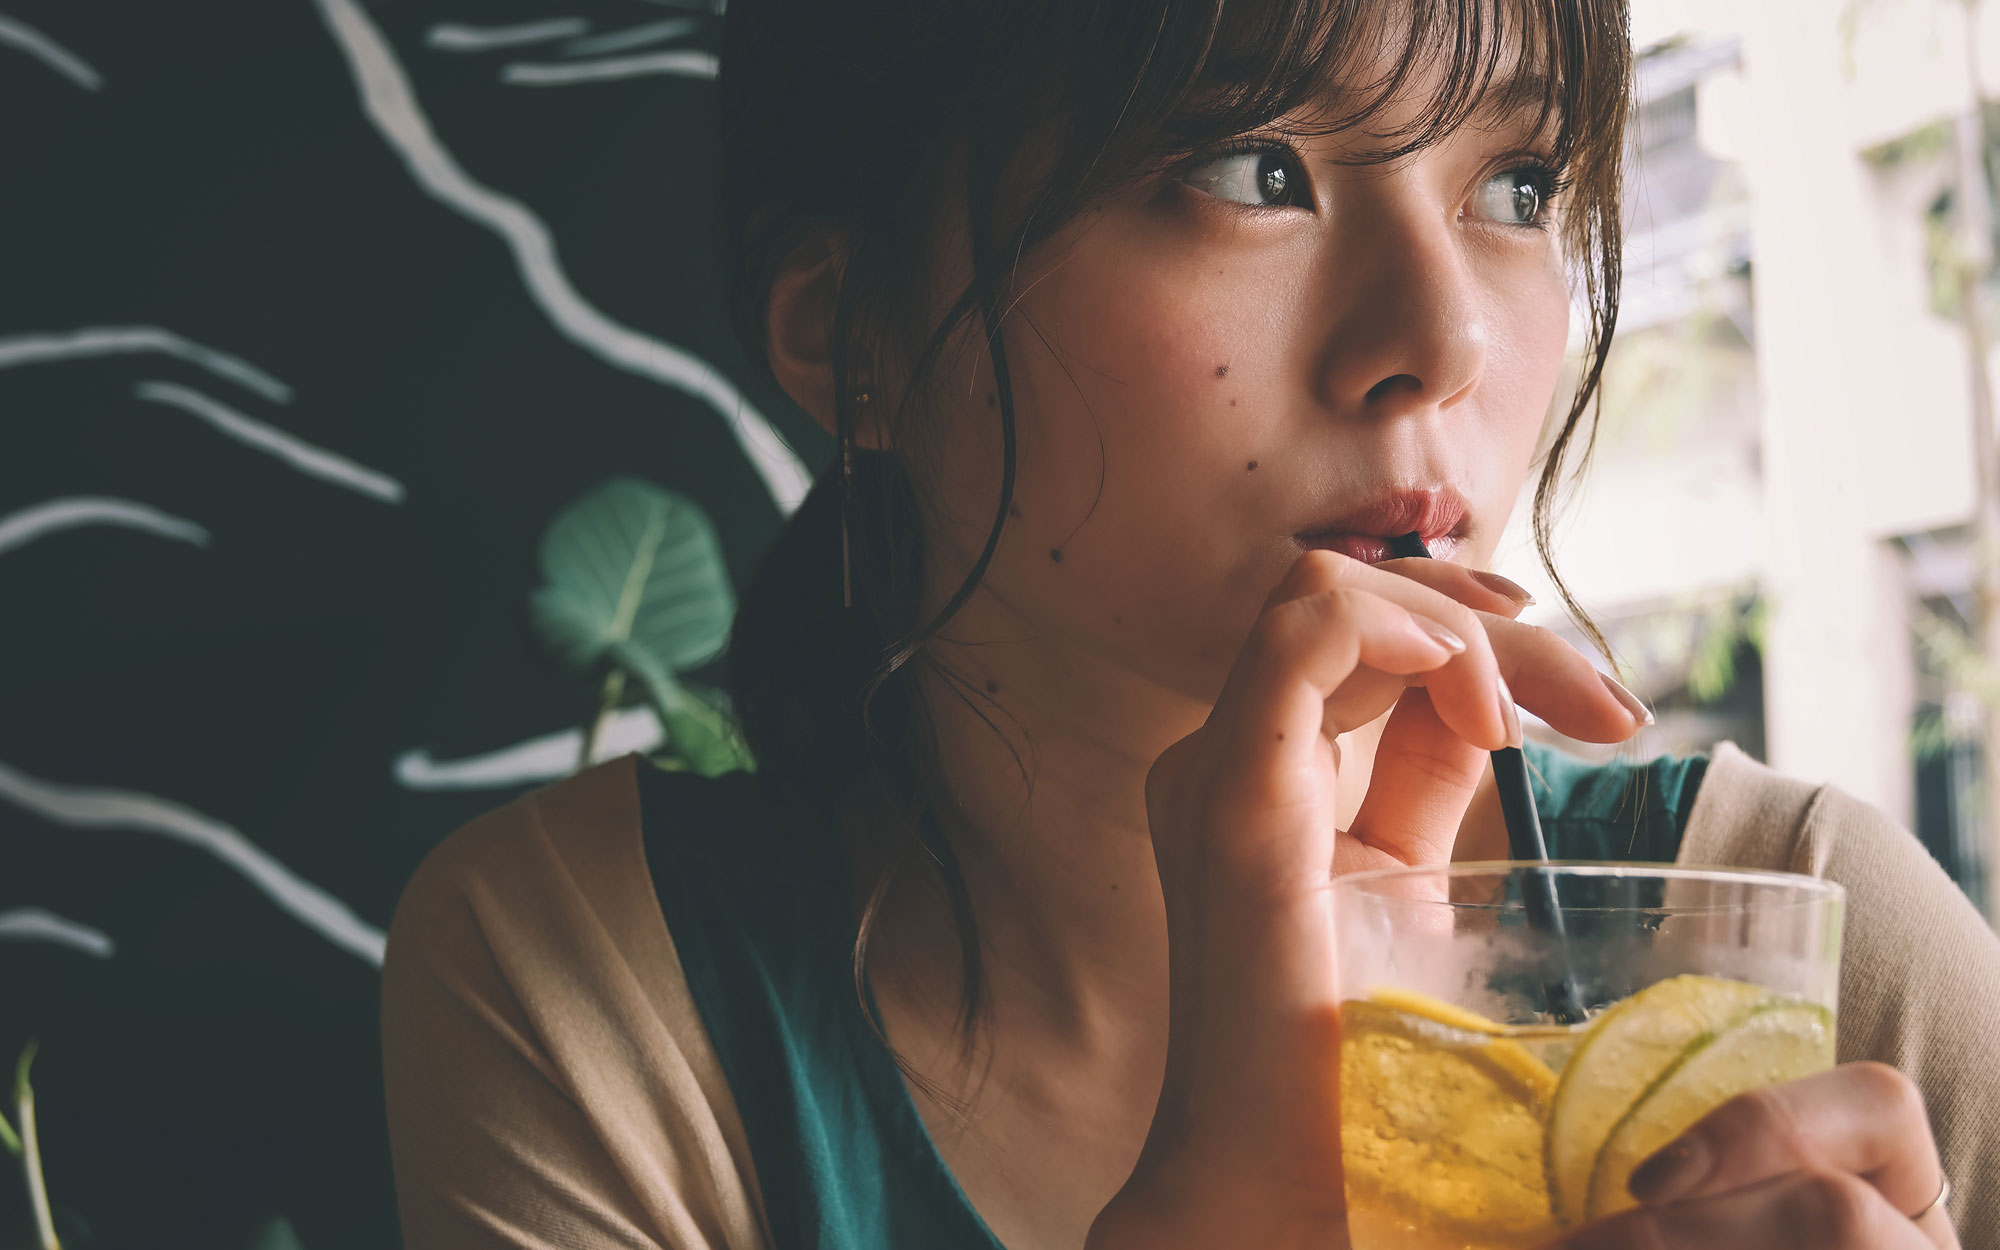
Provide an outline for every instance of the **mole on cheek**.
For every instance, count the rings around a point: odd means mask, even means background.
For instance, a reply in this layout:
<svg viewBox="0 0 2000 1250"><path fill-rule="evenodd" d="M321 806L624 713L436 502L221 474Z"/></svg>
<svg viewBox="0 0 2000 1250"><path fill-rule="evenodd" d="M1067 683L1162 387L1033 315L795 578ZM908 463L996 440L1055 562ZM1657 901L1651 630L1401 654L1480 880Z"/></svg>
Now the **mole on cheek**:
<svg viewBox="0 0 2000 1250"><path fill-rule="evenodd" d="M985 691L990 695L997 695L1000 689L999 685L996 681L989 679L984 684Z"/></svg>
<svg viewBox="0 0 2000 1250"><path fill-rule="evenodd" d="M1061 564L1063 557L1063 551L1059 548L1052 548L1049 553L1049 557L1053 563Z"/></svg>
<svg viewBox="0 0 2000 1250"><path fill-rule="evenodd" d="M1232 398L1230 401L1230 407L1234 408L1238 406L1238 400Z"/></svg>
<svg viewBox="0 0 2000 1250"><path fill-rule="evenodd" d="M1257 470L1259 466L1259 462L1255 460L1251 460L1247 462L1246 471L1253 472Z"/></svg>
<svg viewBox="0 0 2000 1250"><path fill-rule="evenodd" d="M1214 375L1218 380L1226 377L1229 371L1229 366L1226 364L1219 364L1214 371Z"/></svg>

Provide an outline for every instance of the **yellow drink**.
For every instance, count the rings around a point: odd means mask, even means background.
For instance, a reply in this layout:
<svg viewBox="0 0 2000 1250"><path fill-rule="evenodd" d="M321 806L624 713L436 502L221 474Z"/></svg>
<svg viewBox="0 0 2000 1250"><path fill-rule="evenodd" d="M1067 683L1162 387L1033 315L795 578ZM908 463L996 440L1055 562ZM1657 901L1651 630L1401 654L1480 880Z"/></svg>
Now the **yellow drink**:
<svg viewBox="0 0 2000 1250"><path fill-rule="evenodd" d="M1632 1206L1625 1184L1634 1168L1722 1102L1749 1089L1821 1071L1833 1063L1833 1018L1824 1006L1743 982L1684 974L1656 983L1576 1026L1500 1025L1462 1008L1407 991L1389 990L1343 1004L1341 1127L1353 1250L1529 1250L1571 1228Z"/></svg>
<svg viewBox="0 0 2000 1250"><path fill-rule="evenodd" d="M1343 1165L1353 1250L1526 1250L1634 1206L1628 1183L1633 1170L1721 1103L1745 1091L1820 1071L1833 1063L1843 895L1839 885L1793 874L1626 863L1534 862L1404 866L1339 876L1331 893L1342 1009L1341 1109ZM1590 1018L1575 1025L1553 1017L1576 1003Z"/></svg>

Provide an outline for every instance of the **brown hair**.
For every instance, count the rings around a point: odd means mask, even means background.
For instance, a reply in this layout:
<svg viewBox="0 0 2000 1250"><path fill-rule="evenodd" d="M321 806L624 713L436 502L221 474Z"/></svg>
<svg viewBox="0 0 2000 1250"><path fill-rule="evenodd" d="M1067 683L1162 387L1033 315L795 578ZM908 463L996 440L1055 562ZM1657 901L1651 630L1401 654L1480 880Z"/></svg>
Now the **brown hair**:
<svg viewBox="0 0 2000 1250"><path fill-rule="evenodd" d="M1631 62L1625 0L896 0L732 0L725 21L721 72L724 206L735 266L734 311L744 341L760 350L772 283L799 247L821 231L842 239L833 335L837 435L850 448L856 383L887 359L901 360L885 451L854 451L851 490L842 490L838 463L819 478L746 591L733 633L730 681L749 744L760 763L830 812L867 812L865 908L854 945L857 988L863 986L869 926L892 877L905 865L929 865L958 925L967 1044L983 1002L979 944L963 879L935 820L927 729L910 665L924 662L976 707L984 697L931 658L925 647L976 589L999 542L1013 494L1015 410L1000 326L1019 259L1095 203L1185 155L1335 98L1341 108L1315 120L1327 132L1365 127L1420 73L1435 72L1442 85L1420 115L1350 158L1359 164L1394 160L1437 142L1498 92L1540 110L1567 193L1562 240L1592 313L1584 366L1573 401L1548 442L1533 507L1536 546L1566 605L1584 619L1549 559L1551 522L1567 459L1586 460L1596 424L1588 420L1617 314L1621 164ZM918 620L922 546L909 463L924 431L912 421L948 343L969 327L981 335L993 369L1004 478L985 548L941 612ZM968 236L972 278L930 325L920 319L935 302L929 263L940 222L960 213ZM852 552L853 608L842 608L843 520ZM1388 73L1363 71L1361 53L1402 49Z"/></svg>

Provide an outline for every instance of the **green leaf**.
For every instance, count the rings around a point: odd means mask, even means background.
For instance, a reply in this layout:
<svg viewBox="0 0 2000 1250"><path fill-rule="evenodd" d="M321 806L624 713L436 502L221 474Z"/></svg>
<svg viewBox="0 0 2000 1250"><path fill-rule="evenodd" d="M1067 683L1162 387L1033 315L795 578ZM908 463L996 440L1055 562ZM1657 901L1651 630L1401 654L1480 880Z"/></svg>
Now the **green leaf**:
<svg viewBox="0 0 2000 1250"><path fill-rule="evenodd" d="M541 542L540 559L545 582L534 594L530 608L537 631L568 665L587 669L608 656L636 674L639 663L672 674L699 666L719 653L726 641L736 605L713 525L699 506L687 497L634 478L616 478L603 483L562 510L551 523Z"/></svg>
<svg viewBox="0 0 2000 1250"><path fill-rule="evenodd" d="M671 760L677 759L689 770L708 776L754 767L754 763L720 692L696 690L682 685L673 674L643 651L617 647L613 653L614 662L637 678L644 686L667 737Z"/></svg>
<svg viewBox="0 0 2000 1250"><path fill-rule="evenodd" d="M247 1245L247 1250L304 1250L303 1244L289 1220L280 1215L273 1217L254 1232Z"/></svg>

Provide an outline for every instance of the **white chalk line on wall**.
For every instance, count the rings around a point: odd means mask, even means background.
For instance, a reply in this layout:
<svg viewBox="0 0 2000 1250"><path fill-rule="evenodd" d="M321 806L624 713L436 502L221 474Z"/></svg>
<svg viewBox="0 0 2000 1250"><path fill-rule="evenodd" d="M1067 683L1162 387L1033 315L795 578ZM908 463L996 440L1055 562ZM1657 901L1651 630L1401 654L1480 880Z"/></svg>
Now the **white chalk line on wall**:
<svg viewBox="0 0 2000 1250"><path fill-rule="evenodd" d="M293 397L292 388L263 370L231 354L195 343L169 330L152 326L95 326L67 332L0 336L0 369L115 355L155 353L173 356L188 361L277 403L289 403Z"/></svg>
<svg viewBox="0 0 2000 1250"><path fill-rule="evenodd" d="M49 499L0 518L0 554L63 530L91 526L116 526L148 532L167 538L207 547L211 540L210 532L200 525L136 501L112 497L74 496Z"/></svg>
<svg viewBox="0 0 2000 1250"><path fill-rule="evenodd" d="M0 797L42 818L74 828L135 831L167 837L209 853L242 875L285 911L338 946L380 968L386 943L385 933L357 917L347 905L297 875L229 825L170 800L132 791L67 786L35 778L0 762Z"/></svg>
<svg viewBox="0 0 2000 1250"><path fill-rule="evenodd" d="M426 45L440 51L475 53L500 48L524 46L583 35L591 28L589 22L582 18L568 17L494 27L486 27L457 23L442 23L433 26L426 34Z"/></svg>
<svg viewBox="0 0 2000 1250"><path fill-rule="evenodd" d="M784 514L794 511L810 487L810 473L769 422L719 369L690 352L634 330L608 317L585 299L562 270L549 229L528 207L473 180L443 145L424 114L406 72L385 37L355 0L314 0L351 67L365 111L425 192L504 239L532 298L560 333L617 367L677 388L708 403L727 421L737 441Z"/></svg>
<svg viewBox="0 0 2000 1250"><path fill-rule="evenodd" d="M565 64L515 63L503 67L502 80L510 85L551 86L608 81L663 74L697 78L715 78L719 63L714 54L698 50L678 50L644 55Z"/></svg>
<svg viewBox="0 0 2000 1250"><path fill-rule="evenodd" d="M247 416L202 393L177 384L157 380L140 382L133 393L137 399L173 407L203 420L232 439L281 459L301 472L391 504L401 503L407 493L403 484L395 478Z"/></svg>
<svg viewBox="0 0 2000 1250"><path fill-rule="evenodd" d="M405 751L393 763L397 783L409 790L497 790L562 779L574 773L581 763L585 735L579 727L535 737L491 752L455 759L435 760L423 749ZM649 752L665 742L665 734L653 710L647 706L623 709L614 714L600 735L592 763L636 752Z"/></svg>
<svg viewBox="0 0 2000 1250"><path fill-rule="evenodd" d="M565 56L574 57L626 51L676 39L695 32L700 24L695 18L672 18L579 39L564 44L560 51Z"/></svg>
<svg viewBox="0 0 2000 1250"><path fill-rule="evenodd" d="M38 30L14 18L0 14L0 45L11 46L37 59L84 89L95 91L103 87L103 77L81 58Z"/></svg>
<svg viewBox="0 0 2000 1250"><path fill-rule="evenodd" d="M0 941L34 941L69 947L101 959L111 958L115 951L115 944L108 935L97 929L72 921L41 908L27 907L0 912Z"/></svg>

